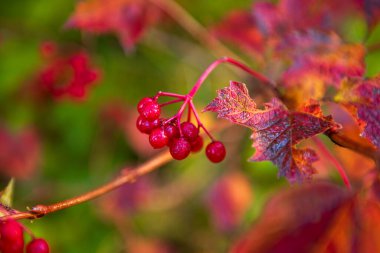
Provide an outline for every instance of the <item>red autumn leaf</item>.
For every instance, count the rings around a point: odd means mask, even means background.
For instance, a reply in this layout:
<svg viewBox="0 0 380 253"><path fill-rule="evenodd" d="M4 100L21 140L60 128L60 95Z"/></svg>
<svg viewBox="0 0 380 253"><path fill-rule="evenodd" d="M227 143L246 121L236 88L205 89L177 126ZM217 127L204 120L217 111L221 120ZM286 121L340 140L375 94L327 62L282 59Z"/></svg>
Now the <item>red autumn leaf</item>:
<svg viewBox="0 0 380 253"><path fill-rule="evenodd" d="M160 10L154 5L146 3L144 0L115 0L111 1L105 0L87 0L78 3L74 13L65 26L81 29L81 30L93 33L115 33L119 38L121 43L127 50L131 49L140 38L148 27L156 23L160 15Z"/></svg>
<svg viewBox="0 0 380 253"><path fill-rule="evenodd" d="M338 98L343 104L347 106L352 114L357 120L361 129L361 136L367 138L373 144L380 149L380 135L379 137L380 129L380 77L375 78L367 80L353 80L354 85L350 84L351 86L348 91L343 90L340 96L342 98Z"/></svg>
<svg viewBox="0 0 380 253"><path fill-rule="evenodd" d="M293 112L288 110L278 99L274 99L269 103L266 104L264 109L258 109L254 101L250 98L245 84L235 82L231 82L229 87L223 89L218 91L218 97L213 100L204 110L209 111L217 112L219 117L227 119L233 122L247 127L253 130L252 139L256 151L251 160L258 161L271 160L279 169L279 176L285 176L290 182L301 181L308 179L316 172L311 164L318 159L314 151L309 149L299 149L295 147L299 142L330 129L337 127L330 116L323 116L319 105L316 101L311 101L298 111Z"/></svg>
<svg viewBox="0 0 380 253"><path fill-rule="evenodd" d="M277 5L270 3L266 3L260 2L253 5L252 11L257 23L264 34L271 36L284 36L295 31L306 31L310 30L327 31L337 30L345 18L352 18L351 14L355 12L356 8L354 1L340 0L311 0L306 2L301 0L281 0ZM335 10L339 7L339 11Z"/></svg>
<svg viewBox="0 0 380 253"><path fill-rule="evenodd" d="M223 21L213 28L215 35L226 40L236 44L240 46L244 50L251 51L255 53L260 53L264 48L264 39L262 34L255 23L255 19L250 13L243 11L234 11L229 14Z"/></svg>
<svg viewBox="0 0 380 253"><path fill-rule="evenodd" d="M280 46L283 55L286 52L285 56L290 57L293 62L292 66L285 72L282 78L284 82L289 85L294 83L301 78L313 73L313 74L318 75L321 80L327 84L338 86L343 78L348 77L362 77L365 70L364 62L365 50L363 46L358 44L344 44L335 33L326 34L308 31L308 33L299 33L293 34L286 39Z"/></svg>
<svg viewBox="0 0 380 253"><path fill-rule="evenodd" d="M278 194L266 205L261 216L248 233L236 243L231 252L242 253L275 253L294 252L323 253L343 252L350 253L356 252L371 253L380 251L379 235L380 229L380 207L378 199L374 193L377 182L368 190L361 191L359 195L328 183L319 182L291 189Z"/></svg>
<svg viewBox="0 0 380 253"><path fill-rule="evenodd" d="M305 33L294 33L284 38L278 47L278 52L280 56L289 60L290 66L282 75L280 83L284 85L287 89L286 97L298 104L302 103L308 99L320 99L324 96L327 86L333 86L339 89L342 79L349 77L355 78L364 76L365 68L364 63L365 51L364 46L357 44L344 44L338 36L334 33L327 34L314 31L309 31Z"/></svg>

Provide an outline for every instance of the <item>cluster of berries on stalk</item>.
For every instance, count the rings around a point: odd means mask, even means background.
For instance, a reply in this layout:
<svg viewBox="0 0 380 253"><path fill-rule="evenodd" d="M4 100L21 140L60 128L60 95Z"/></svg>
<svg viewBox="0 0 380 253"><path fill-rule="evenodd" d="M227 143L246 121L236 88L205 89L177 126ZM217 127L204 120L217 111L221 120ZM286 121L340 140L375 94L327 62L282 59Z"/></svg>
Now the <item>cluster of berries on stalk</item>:
<svg viewBox="0 0 380 253"><path fill-rule="evenodd" d="M201 128L208 135L211 141L206 148L206 155L210 161L216 163L220 162L225 158L226 152L225 148L222 142L213 140L214 139L201 122L192 102L191 98L187 95L181 95L172 93L160 92L154 97L146 97L140 100L137 107L139 114L136 125L140 132L149 135L149 142L153 148L158 149L168 146L172 157L177 160L182 160L189 156L190 152L197 152L201 150L203 146L203 138L199 134ZM160 118L161 112L161 108L166 105L176 103L182 101L184 102L182 106L176 115L168 119ZM161 104L157 101L160 96L164 96L176 98L175 100ZM187 105L189 111L187 121L181 122L182 115L186 107ZM197 127L191 121L191 115L193 114L197 122Z"/></svg>
<svg viewBox="0 0 380 253"><path fill-rule="evenodd" d="M49 245L45 240L40 238L35 238L32 234L32 240L27 244L25 250L24 243L24 235L25 229L22 225L14 220L7 220L0 223L0 252L3 253L49 253Z"/></svg>

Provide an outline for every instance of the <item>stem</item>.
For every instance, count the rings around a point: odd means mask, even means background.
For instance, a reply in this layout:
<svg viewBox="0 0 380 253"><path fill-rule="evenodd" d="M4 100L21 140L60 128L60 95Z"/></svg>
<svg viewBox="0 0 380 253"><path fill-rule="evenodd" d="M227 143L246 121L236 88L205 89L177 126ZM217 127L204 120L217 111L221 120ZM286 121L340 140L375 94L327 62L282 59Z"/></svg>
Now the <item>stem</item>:
<svg viewBox="0 0 380 253"><path fill-rule="evenodd" d="M187 96L174 93L166 92L159 91L155 97L153 98L157 99L161 96L164 96L178 98L184 100L187 98L185 97Z"/></svg>
<svg viewBox="0 0 380 253"><path fill-rule="evenodd" d="M192 100L191 100L189 104L189 110L192 110L194 114L194 118L195 117L199 128L202 128L207 135L208 135L211 140L211 141L215 141L215 140L209 131L205 128L200 119L198 112L196 110Z"/></svg>
<svg viewBox="0 0 380 253"><path fill-rule="evenodd" d="M196 40L198 40L201 44L206 45L217 58L223 55L228 55L237 59L240 58L234 53L226 47L214 36L204 27L196 20L181 6L173 0L149 0L161 9L176 22Z"/></svg>
<svg viewBox="0 0 380 253"><path fill-rule="evenodd" d="M350 189L352 188L348 177L345 171L343 166L341 164L336 158L336 157L332 155L330 151L321 140L317 137L312 137L313 142L314 142L325 157L335 166L343 181L347 188Z"/></svg>
<svg viewBox="0 0 380 253"><path fill-rule="evenodd" d="M178 99L170 101L160 104L160 107L164 107L165 106L176 103L183 101L185 99Z"/></svg>
<svg viewBox="0 0 380 253"><path fill-rule="evenodd" d="M238 61L228 57L223 57L215 61L210 65L208 67L202 74L195 84L191 91L189 92L188 97L193 98L196 93L199 89L205 80L215 68L219 65L223 63L228 63L236 67L237 67L251 75L258 80L271 86L271 87L275 92L276 94L279 93L274 83L268 79L268 78L253 70L244 64Z"/></svg>
<svg viewBox="0 0 380 253"><path fill-rule="evenodd" d="M86 193L54 204L48 205L38 205L33 207L28 211L11 214L6 215L0 218L0 220L12 219L16 220L21 219L34 219L39 218L47 214L67 208L74 206L93 199L105 194L117 188L126 183L133 182L139 177L155 170L156 169L172 160L170 153L167 151L162 153L132 170L126 170L112 181L105 184L94 190L90 191Z"/></svg>
<svg viewBox="0 0 380 253"><path fill-rule="evenodd" d="M375 148L372 145L357 141L339 132L338 133L334 132L329 132L325 133L334 143L342 147L352 150L357 153L361 154L374 160L377 165L379 165L380 161L380 152Z"/></svg>

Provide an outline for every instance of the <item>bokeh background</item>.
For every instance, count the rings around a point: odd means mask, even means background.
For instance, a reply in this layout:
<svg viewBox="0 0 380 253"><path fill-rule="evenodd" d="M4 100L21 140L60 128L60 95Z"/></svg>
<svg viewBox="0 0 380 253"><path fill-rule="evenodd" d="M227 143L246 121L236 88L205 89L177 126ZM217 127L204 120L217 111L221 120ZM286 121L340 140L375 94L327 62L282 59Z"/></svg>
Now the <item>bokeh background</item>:
<svg viewBox="0 0 380 253"><path fill-rule="evenodd" d="M25 162L19 166L20 171L16 180L13 207L21 210L39 203L52 203L83 193L108 181L118 174L122 168L130 168L145 161L155 154L147 144L146 136L140 135L135 129L136 112L135 107L140 98L153 95L160 90L184 94L189 90L202 72L215 58L215 53L185 31L167 16L159 27L150 29L133 49L126 50L114 34L93 35L64 27L75 8L77 2L72 0L21 0L23 1L0 1L0 125L5 135L15 136L15 155L21 154ZM23 222L39 237L46 238L54 252L80 253L87 252L136 252L140 253L161 252L225 252L234 240L240 236L259 215L267 198L287 185L284 179L277 179L277 170L270 162L252 163L246 162L253 152L249 138L250 130L232 126L216 135L227 147L227 158L222 164L212 164L206 159L203 151L181 162L174 161L133 184L93 201L51 214L39 220ZM79 52L86 52L89 68L96 69L97 77L86 89L85 96L58 96L38 90L36 83L41 72L52 60L43 56L52 47L56 47L60 58L64 58ZM249 0L237 0L201 1L179 0L179 4L198 21L208 27L215 24L232 9L248 9L253 2ZM228 85L228 80L253 81L223 65L206 81L195 100L196 106L200 110L215 97L217 89ZM344 38L351 42L363 41L366 33L365 22L355 18L345 29ZM375 51L365 58L368 64L367 73L370 77L380 69L379 51ZM206 125L211 128L218 120L210 113L203 113L202 117ZM257 65L256 61L240 51L234 51L253 66ZM341 184L336 172L330 173L321 171L323 177L327 174ZM165 112L167 116L172 115L178 107L170 105ZM30 145L19 136L31 132ZM376 42L380 32L379 28L373 32L371 40ZM5 167L4 182L9 178L9 172Z"/></svg>

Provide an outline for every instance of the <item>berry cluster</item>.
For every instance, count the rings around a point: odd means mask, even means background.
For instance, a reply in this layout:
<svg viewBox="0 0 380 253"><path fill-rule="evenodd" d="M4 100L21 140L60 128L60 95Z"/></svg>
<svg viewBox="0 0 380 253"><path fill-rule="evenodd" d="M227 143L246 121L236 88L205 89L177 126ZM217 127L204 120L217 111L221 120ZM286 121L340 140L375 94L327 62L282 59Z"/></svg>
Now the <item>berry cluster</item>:
<svg viewBox="0 0 380 253"><path fill-rule="evenodd" d="M24 253L24 227L19 223L13 220L6 220L0 224L0 252L5 253ZM34 238L26 245L26 253L49 253L49 247L47 242L43 239L38 239Z"/></svg>
<svg viewBox="0 0 380 253"><path fill-rule="evenodd" d="M146 97L139 101L137 108L140 115L137 120L136 125L140 132L144 133L149 135L149 141L152 147L156 149L162 148L168 146L171 154L174 159L179 160L185 159L191 152L197 152L201 150L203 146L203 139L199 134L201 127L210 138L211 142L206 148L206 155L210 161L216 163L220 162L225 158L226 152L224 145L219 141L214 141L214 139L201 123L191 100L186 96L170 93L159 92L155 97L151 98ZM184 103L178 113L173 117L169 119L160 118L161 112L161 107L174 103L184 101ZM178 99L160 105L157 101L160 96L174 97ZM189 113L187 121L181 123L181 116L187 104L189 107ZM193 113L197 122L198 126L196 126L190 121L191 113Z"/></svg>

